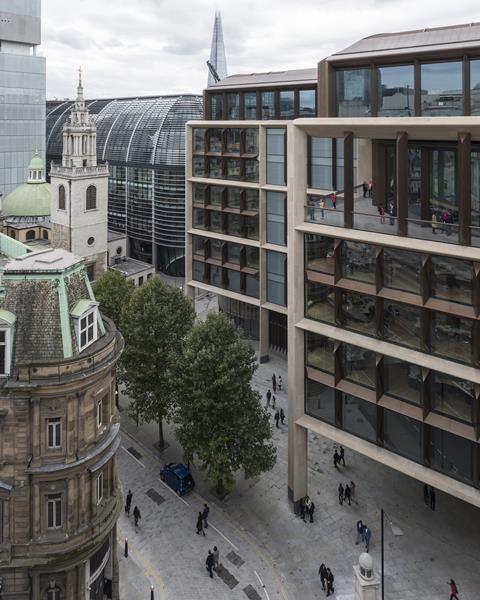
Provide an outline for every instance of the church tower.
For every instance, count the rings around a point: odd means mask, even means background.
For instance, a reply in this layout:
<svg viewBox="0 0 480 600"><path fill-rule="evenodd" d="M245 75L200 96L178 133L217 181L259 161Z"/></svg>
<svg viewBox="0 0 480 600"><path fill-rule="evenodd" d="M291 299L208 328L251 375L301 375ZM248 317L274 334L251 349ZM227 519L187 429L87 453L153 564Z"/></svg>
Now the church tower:
<svg viewBox="0 0 480 600"><path fill-rule="evenodd" d="M52 163L51 170L51 197L52 245L68 250L85 259L88 275L91 280L97 279L107 268L107 221L108 199L108 179L109 173L107 164L97 164L96 145L96 126L85 104L82 81L81 69L79 69L79 78L76 98L69 117L63 128L63 149L61 165Z"/></svg>

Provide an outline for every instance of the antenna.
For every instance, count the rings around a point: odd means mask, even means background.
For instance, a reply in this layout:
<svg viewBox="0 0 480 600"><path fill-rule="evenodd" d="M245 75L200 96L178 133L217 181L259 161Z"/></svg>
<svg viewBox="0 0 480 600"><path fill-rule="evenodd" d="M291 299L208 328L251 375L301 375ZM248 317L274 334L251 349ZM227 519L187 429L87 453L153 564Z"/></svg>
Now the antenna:
<svg viewBox="0 0 480 600"><path fill-rule="evenodd" d="M215 81L215 83L218 83L221 79L218 74L215 68L211 62L209 61L211 60L207 60L206 63L211 74Z"/></svg>

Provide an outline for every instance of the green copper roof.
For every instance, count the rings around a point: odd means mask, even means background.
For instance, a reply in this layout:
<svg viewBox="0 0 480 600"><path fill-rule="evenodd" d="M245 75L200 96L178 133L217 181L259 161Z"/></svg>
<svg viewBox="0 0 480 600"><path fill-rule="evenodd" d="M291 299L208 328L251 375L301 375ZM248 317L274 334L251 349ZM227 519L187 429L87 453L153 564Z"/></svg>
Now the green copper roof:
<svg viewBox="0 0 480 600"><path fill-rule="evenodd" d="M46 183L26 183L18 187L14 190L4 199L2 212L4 216L49 216L51 212L51 201L50 184ZM34 158L32 162L38 159Z"/></svg>
<svg viewBox="0 0 480 600"><path fill-rule="evenodd" d="M29 165L29 169L32 170L42 170L44 169L44 165L42 160L41 157L36 154L32 159Z"/></svg>

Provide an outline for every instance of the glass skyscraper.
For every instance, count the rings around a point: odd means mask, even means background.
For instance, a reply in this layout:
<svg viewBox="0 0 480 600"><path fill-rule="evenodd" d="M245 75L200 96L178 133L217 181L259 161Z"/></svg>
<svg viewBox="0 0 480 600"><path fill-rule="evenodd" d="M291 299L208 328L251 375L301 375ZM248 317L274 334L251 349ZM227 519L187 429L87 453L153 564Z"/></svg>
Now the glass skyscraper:
<svg viewBox="0 0 480 600"><path fill-rule="evenodd" d="M27 168L36 146L44 159L45 150L45 101L46 91L45 58L36 55L36 48L41 42L41 0L0 0L0 194L6 195L26 180Z"/></svg>

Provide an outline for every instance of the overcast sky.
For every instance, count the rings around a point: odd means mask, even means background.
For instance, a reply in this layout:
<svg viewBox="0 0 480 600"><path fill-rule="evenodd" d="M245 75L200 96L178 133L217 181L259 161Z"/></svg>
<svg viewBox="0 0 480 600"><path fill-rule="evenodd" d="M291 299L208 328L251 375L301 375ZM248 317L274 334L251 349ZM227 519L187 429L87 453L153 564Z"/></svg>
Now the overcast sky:
<svg viewBox="0 0 480 600"><path fill-rule="evenodd" d="M209 53L215 10L221 10L229 74L312 67L325 56L371 34L480 21L480 0L269 0L96 0L43 0L43 41L41 52L47 57L47 98L72 97L79 64L83 67L85 94L89 98L175 93L200 93L206 84Z"/></svg>

